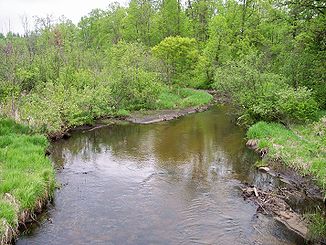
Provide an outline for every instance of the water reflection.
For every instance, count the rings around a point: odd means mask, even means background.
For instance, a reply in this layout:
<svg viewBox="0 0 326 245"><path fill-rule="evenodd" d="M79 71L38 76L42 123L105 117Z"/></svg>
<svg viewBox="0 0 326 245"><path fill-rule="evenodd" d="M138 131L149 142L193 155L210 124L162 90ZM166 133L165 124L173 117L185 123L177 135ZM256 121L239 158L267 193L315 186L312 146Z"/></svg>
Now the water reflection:
<svg viewBox="0 0 326 245"><path fill-rule="evenodd" d="M250 177L252 163L255 157L252 152L245 149L243 137L244 133L242 129L229 122L232 118L225 116L225 108L215 109L215 110L191 116L178 120L152 125L118 125L85 133L77 133L68 141L61 141L53 146L53 159L60 167L64 164L68 165L78 158L86 163L93 162L100 156L107 153L123 162L130 160L135 162L141 168L143 164L147 165L149 161L154 162L155 166L169 172L169 168L173 168L187 164L192 164L192 177L195 179L201 179L206 178L209 172L215 172L219 175L224 175L231 172L236 174L241 181L248 181Z"/></svg>
<svg viewBox="0 0 326 245"><path fill-rule="evenodd" d="M53 222L44 221L40 228L32 229L17 244L234 244L296 244L295 238L290 238L283 228L268 218L257 218L254 205L241 199L240 185L244 182L253 182L260 185L273 184L265 175L256 173L252 165L256 160L256 156L244 147L244 130L231 123L232 117L227 114L228 107L217 107L209 111L188 116L178 120L151 125L117 125L88 132L75 133L71 139L55 143L52 148L52 159L59 167L58 178L65 185L56 195L55 204L48 214Z"/></svg>

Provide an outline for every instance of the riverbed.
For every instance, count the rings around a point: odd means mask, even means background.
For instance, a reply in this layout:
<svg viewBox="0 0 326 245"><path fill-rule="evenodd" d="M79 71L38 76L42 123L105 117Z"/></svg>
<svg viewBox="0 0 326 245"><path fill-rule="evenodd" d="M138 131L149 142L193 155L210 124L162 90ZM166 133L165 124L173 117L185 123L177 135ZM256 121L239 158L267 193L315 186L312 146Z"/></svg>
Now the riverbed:
<svg viewBox="0 0 326 245"><path fill-rule="evenodd" d="M304 242L271 217L256 213L257 207L251 202L242 198L242 189L246 182L267 190L278 184L276 179L265 173L258 172L254 165L258 159L255 153L245 148L245 130L236 126L227 106L215 106L207 111L189 115L175 120L146 125L142 125L127 123L90 130L74 132L69 140L59 140L51 146L51 158L57 169L57 179L61 186L56 192L53 203L37 218L37 222L30 226L18 240L17 245L30 244L161 244L257 244L271 245L300 244Z"/></svg>

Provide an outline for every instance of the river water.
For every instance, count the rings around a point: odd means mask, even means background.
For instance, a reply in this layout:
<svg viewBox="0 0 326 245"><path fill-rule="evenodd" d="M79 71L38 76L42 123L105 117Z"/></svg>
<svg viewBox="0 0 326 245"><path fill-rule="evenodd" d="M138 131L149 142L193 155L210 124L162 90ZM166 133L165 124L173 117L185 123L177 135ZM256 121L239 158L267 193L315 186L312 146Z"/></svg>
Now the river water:
<svg viewBox="0 0 326 245"><path fill-rule="evenodd" d="M58 168L57 177L62 186L56 193L54 201L38 219L17 241L17 245L30 244L64 245L69 244L154 244L257 244L267 245L300 244L301 242L281 224L266 216L257 214L255 206L241 196L243 183L251 183L261 187L268 188L276 184L274 179L263 173L256 172L254 164L258 156L245 148L245 131L235 125L227 107L214 107L208 111L191 115L172 121L148 125L139 125L131 124L117 125L86 132L75 132L70 139L58 141L52 145L52 159Z"/></svg>

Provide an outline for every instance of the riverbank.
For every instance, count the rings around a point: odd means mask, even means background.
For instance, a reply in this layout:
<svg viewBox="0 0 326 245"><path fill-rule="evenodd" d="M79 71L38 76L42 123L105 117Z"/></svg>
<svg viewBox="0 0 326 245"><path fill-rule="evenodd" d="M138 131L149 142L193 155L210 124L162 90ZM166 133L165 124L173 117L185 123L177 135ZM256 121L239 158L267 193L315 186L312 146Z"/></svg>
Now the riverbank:
<svg viewBox="0 0 326 245"><path fill-rule="evenodd" d="M247 133L248 139L251 140L250 146L258 151L259 151L262 157L262 164L264 165L273 162L278 161L299 172L303 175L311 175L319 186L325 191L326 189L326 116L319 121L305 125L294 125L287 128L280 124L260 122L250 127Z"/></svg>
<svg viewBox="0 0 326 245"><path fill-rule="evenodd" d="M211 90L198 90L197 89L198 93L202 93L202 97L206 94L210 94L211 96L209 100L208 97L203 101L206 103L196 103L197 105L192 107L180 108L176 109L158 110L137 111L132 113L124 119L127 121L138 124L148 124L171 120L190 114L198 112L202 112L210 108L214 104L218 103L223 104L230 103L229 99L226 95L218 93L217 91Z"/></svg>
<svg viewBox="0 0 326 245"><path fill-rule="evenodd" d="M296 236L282 225L274 222L272 218L256 213L255 205L242 199L240 189L245 182L266 184L264 176L253 168L253 163L259 158L245 148L245 130L235 124L231 108L227 106L213 106L205 112L188 115L175 120L147 125L141 125L122 121L115 125L94 129L87 129L74 132L68 140L61 140L52 144L52 158L61 168L56 177L63 185L57 193L54 205L41 216L39 225L34 225L19 238L17 245L54 243L55 244L95 243L132 244L171 244L200 242L213 244L217 241L222 244L255 244L295 244ZM245 235L239 237L239 230Z"/></svg>
<svg viewBox="0 0 326 245"><path fill-rule="evenodd" d="M55 186L54 170L50 161L45 155L46 150L49 144L45 136L37 134L32 134L29 128L18 124L11 120L0 118L0 179L1 183L0 188L0 244L8 244L17 236L19 227L24 224L33 220L34 214L41 211L43 207L52 196Z"/></svg>
<svg viewBox="0 0 326 245"><path fill-rule="evenodd" d="M310 197L316 200L320 200L320 204L316 210L311 210L306 222L310 227L308 232L299 231L301 234L306 233L304 237L314 240L321 240L326 238L326 220L325 216L326 180L326 118L324 117L318 121L305 125L293 125L287 128L280 124L273 123L259 122L250 127L247 133L248 140L247 146L258 152L263 160L257 164L264 169L273 169L279 174L284 174L284 170L280 170L282 165L291 169L286 171L286 175L292 178L283 178L289 187L284 196L284 191L277 190L272 193L264 194L264 199L266 196L280 197L278 203L286 202L284 203L294 203L294 200L302 199ZM265 206L265 202L268 198L263 202L258 196L254 199L263 209L271 211L279 217L281 217L285 210L290 210L287 207L281 208L273 206ZM287 223L289 218L282 218ZM285 216L290 217L287 213Z"/></svg>
<svg viewBox="0 0 326 245"><path fill-rule="evenodd" d="M209 105L216 101L217 95L212 91L199 90L186 88L173 88L167 90L159 96L154 104L149 108L144 107L142 110L128 110L123 108L98 115L91 118L85 117L75 118L78 123L71 124L68 120L59 119L67 123L61 123L59 127L53 127L57 123L52 120L46 120L46 129L42 131L52 140L56 140L67 136L71 130L77 130L87 128L87 129L100 127L108 124L109 125L118 120L123 121L127 121L137 123L152 123L160 121L172 120L184 115L201 111L208 109ZM34 124L31 124L32 127L43 124L37 120L42 120L42 116L40 119L33 119ZM36 127L38 132L43 127ZM71 115L66 115L68 119ZM46 130L48 129L55 129L53 130Z"/></svg>
<svg viewBox="0 0 326 245"><path fill-rule="evenodd" d="M171 120L184 115L201 111L207 110L214 97L205 91L199 91L188 89L183 89L179 94L175 95L171 93L165 95L167 98L160 98L157 102L157 108L174 108L167 110L159 110L127 112L123 111L117 113L113 113L108 119L104 117L91 123L88 121L83 122L84 126L67 126L62 125L60 130L52 131L35 127L33 129L19 124L10 119L0 118L0 178L1 182L0 191L0 245L7 244L17 237L20 227L24 227L26 223L32 222L36 213L40 212L51 197L55 188L55 177L54 169L50 161L46 156L47 149L49 145L48 139L57 140L69 136L69 131L82 129L93 130L99 127L103 127L108 126L119 121L126 121L144 124L167 120ZM34 122L43 118L31 120ZM44 134L36 133L44 131ZM54 128L52 124L49 128Z"/></svg>
<svg viewBox="0 0 326 245"><path fill-rule="evenodd" d="M189 114L200 112L207 110L217 102L223 103L227 100L225 96L219 94L215 91L195 90L189 89L188 95L184 94L169 101L170 104L160 101L159 104L158 109L152 110L143 110L128 112L130 111L121 111L115 114L96 119L93 123L85 124L80 126L72 127L64 131L61 131L55 134L50 134L49 137L54 140L62 138L69 137L70 132L82 130L93 130L104 127L110 126L114 124L119 124L127 122L138 124L150 124L164 121L168 121L176 119ZM165 98L164 101L168 101Z"/></svg>
<svg viewBox="0 0 326 245"><path fill-rule="evenodd" d="M74 130L79 130L92 131L99 128L103 127L107 127L113 124L120 123L128 121L129 122L141 124L148 124L163 121L172 120L179 117L192 113L203 111L208 109L210 105L204 105L200 106L182 109L160 110L144 111L140 111L131 113L127 116L123 117L119 119L115 118L104 118L96 122L95 124L74 128ZM30 208L29 212L24 212L24 216L28 214L24 219L20 219L21 216L17 210L16 216L18 217L16 223L14 221L13 224L21 224L25 221L28 222L28 219L26 217L32 217L31 215L34 211L38 211L46 201L50 195L45 192L42 193L45 194L43 199L38 199L38 201L41 200L41 202L34 202L38 208ZM284 214L283 219L285 216L285 224L289 222L288 218L290 215L284 212L290 210L289 206L285 206L279 207L275 205L271 207L277 208L271 211L279 215L277 217L282 217L279 213ZM275 191L267 194L262 190L258 189L258 193L263 199L255 199L261 201L264 199L264 202L256 202L258 208L262 206L265 210L269 210L266 208L261 204L266 201L268 196L276 197L274 195L279 195ZM12 226L6 226L1 230L7 230L5 235L6 239L12 238L12 237L17 235L17 228L13 230ZM14 127L21 127L22 131L16 131L12 129L16 134L26 134L32 137L33 135L28 133L30 132L27 129L18 125ZM302 188L301 182L296 185L303 190L303 194L310 191L307 185ZM44 157L44 153L46 148L45 144L40 154ZM288 175L293 177L294 172ZM269 158L265 157L263 161L265 161ZM3 195L7 198L11 196ZM298 197L299 202L301 197ZM296 218L299 216L292 216ZM42 135L37 137L43 137ZM284 203L279 201L278 203ZM286 210L282 210L283 207ZM46 159L45 162L49 160ZM289 199L293 198L291 196ZM291 192L291 190L287 192Z"/></svg>

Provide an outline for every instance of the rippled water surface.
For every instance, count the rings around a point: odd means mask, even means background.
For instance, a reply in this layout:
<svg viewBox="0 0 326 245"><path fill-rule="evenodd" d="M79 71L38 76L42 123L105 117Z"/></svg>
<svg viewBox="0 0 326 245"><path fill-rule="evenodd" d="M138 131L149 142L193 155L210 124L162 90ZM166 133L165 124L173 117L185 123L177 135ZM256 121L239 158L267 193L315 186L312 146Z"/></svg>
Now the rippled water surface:
<svg viewBox="0 0 326 245"><path fill-rule="evenodd" d="M63 186L56 193L55 199L46 212L39 217L39 222L34 225L18 240L16 244L53 244L57 245L72 244L244 244L300 244L285 228L268 217L256 214L256 207L241 197L241 186L246 182L264 186L273 185L273 179L262 173L257 173L253 165L257 159L255 155L244 147L244 137L245 131L234 125L226 107L216 107L206 112L190 115L177 120L150 125L117 125L90 131L74 133L70 139L56 142L52 147L52 159L58 167L57 179Z"/></svg>

